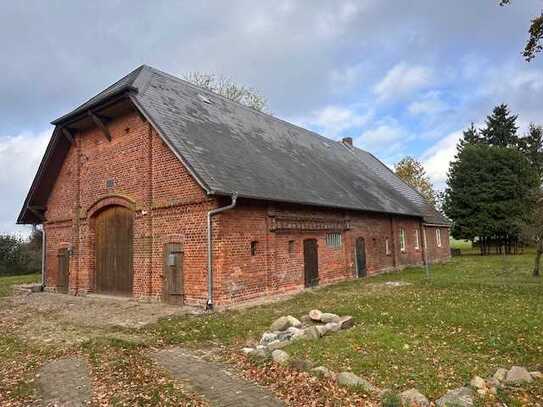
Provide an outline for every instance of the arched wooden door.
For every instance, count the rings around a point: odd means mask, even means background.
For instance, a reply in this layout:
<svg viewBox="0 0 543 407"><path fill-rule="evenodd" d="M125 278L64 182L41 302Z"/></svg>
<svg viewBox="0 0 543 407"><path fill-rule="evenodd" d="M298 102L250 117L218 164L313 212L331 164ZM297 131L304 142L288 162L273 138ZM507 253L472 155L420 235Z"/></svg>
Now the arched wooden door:
<svg viewBox="0 0 543 407"><path fill-rule="evenodd" d="M95 222L96 244L96 272L95 276L96 288L96 292L100 293L116 295L132 295L133 280L132 259L133 227L133 212L126 208L118 206L114 206L104 210L97 215Z"/></svg>

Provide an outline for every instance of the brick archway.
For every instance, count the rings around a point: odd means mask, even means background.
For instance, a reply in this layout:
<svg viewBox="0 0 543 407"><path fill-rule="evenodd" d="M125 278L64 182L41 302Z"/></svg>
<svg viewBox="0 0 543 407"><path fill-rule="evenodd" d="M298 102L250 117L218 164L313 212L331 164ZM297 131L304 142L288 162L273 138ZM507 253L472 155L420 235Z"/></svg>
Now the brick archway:
<svg viewBox="0 0 543 407"><path fill-rule="evenodd" d="M87 208L86 212L86 216L88 219L95 218L98 213L104 209L109 206L119 206L124 207L133 211L135 210L135 201L127 196L121 195L108 195L102 197L97 200Z"/></svg>

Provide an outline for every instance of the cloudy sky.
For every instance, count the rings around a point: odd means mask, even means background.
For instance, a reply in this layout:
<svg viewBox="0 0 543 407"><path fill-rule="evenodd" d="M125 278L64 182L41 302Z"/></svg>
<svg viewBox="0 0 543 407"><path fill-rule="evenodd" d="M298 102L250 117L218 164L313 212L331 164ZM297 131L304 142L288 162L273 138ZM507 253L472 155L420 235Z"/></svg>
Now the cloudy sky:
<svg viewBox="0 0 543 407"><path fill-rule="evenodd" d="M498 0L446 0L272 1L119 1L36 1L1 2L0 11L0 232L23 232L14 222L52 131L50 122L141 64L147 64L176 75L194 71L216 72L260 90L268 99L273 114L336 139L350 135L357 146L371 151L390 166L407 153L421 159L436 186L443 187L449 160L454 153L457 139L470 122L480 123L495 104L506 103L518 114L522 129L531 121L543 123L543 55L528 64L521 57L530 18L538 14L543 7L542 0L517 0L509 7L498 7Z"/></svg>

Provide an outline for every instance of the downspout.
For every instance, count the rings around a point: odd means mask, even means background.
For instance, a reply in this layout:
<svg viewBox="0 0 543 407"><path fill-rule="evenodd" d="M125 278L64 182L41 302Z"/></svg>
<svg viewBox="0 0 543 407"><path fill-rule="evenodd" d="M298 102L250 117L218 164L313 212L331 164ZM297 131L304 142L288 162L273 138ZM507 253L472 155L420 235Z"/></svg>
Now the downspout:
<svg viewBox="0 0 543 407"><path fill-rule="evenodd" d="M42 251L41 278L41 291L44 291L46 285L45 278L45 273L46 253L46 231L44 226L42 223Z"/></svg>
<svg viewBox="0 0 543 407"><path fill-rule="evenodd" d="M212 250L213 252L212 231L212 217L217 214L231 209L236 206L237 197L237 193L233 193L231 197L232 201L229 205L211 210L207 213L207 241L208 263L208 298L206 306L206 310L213 310L213 257Z"/></svg>

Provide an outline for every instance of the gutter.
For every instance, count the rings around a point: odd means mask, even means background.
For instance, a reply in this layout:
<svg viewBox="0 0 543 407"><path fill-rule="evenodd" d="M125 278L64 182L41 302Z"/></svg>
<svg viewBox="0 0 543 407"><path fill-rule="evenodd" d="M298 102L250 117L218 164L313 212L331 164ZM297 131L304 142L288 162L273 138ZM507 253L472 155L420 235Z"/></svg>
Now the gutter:
<svg viewBox="0 0 543 407"><path fill-rule="evenodd" d="M238 194L234 192L231 197L232 201L229 205L211 210L207 213L207 241L208 263L208 297L206 306L206 310L213 310L213 259L212 222L212 217L217 214L231 209L235 207L236 205Z"/></svg>

